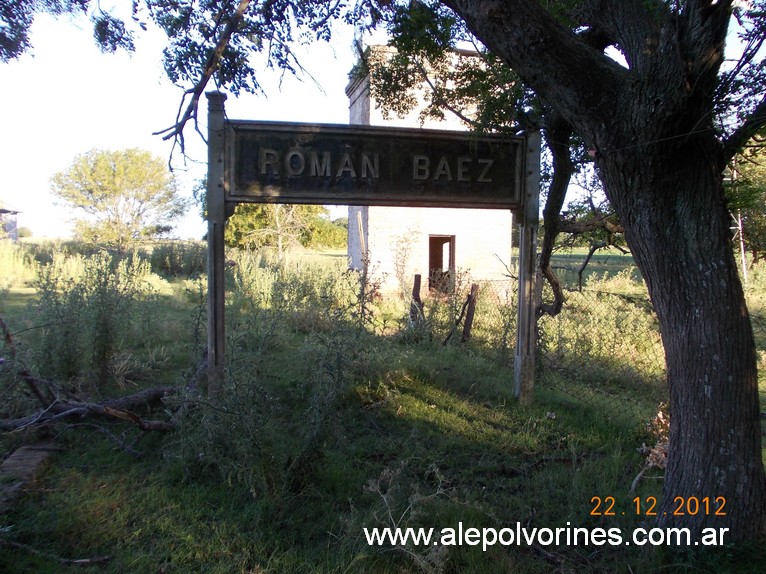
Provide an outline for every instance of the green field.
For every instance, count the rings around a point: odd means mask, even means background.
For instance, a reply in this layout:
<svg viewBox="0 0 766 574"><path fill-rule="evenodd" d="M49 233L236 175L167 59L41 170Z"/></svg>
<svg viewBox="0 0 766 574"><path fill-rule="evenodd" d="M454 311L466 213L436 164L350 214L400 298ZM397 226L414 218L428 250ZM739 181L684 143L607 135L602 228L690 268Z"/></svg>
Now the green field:
<svg viewBox="0 0 766 574"><path fill-rule="evenodd" d="M652 315L640 298L642 287L623 256L595 258L583 292L569 292L566 314L544 325L535 405L522 407L513 399L509 338L514 326L514 303L483 287L474 335L467 343L443 342L464 295L427 300L422 323L407 323L408 302L379 296L371 284L361 291L341 252L293 254L284 265L254 254L230 252L227 282L227 366L224 398L214 403L197 393L204 348L205 286L199 275L199 246L165 245L120 263L102 254L78 255L76 249L18 248L0 244L0 315L12 335L13 349L6 340L0 377L4 420L35 411L37 403L14 373L21 367L57 383L57 392L98 400L160 385L177 386L179 393L136 414L146 420L173 421L175 432L142 432L132 423L105 418L71 419L2 434L3 453L35 440L53 439L61 448L39 479L0 518L0 572L164 572L339 573L760 572L766 556L762 548L728 548L680 554L671 549L601 545L463 545L367 544L364 528L530 528L620 528L626 533L648 522L633 511L633 498L661 497L662 470L651 469L631 488L646 462L637 449L658 439L647 425L664 397ZM594 497L615 499L619 513L599 517ZM760 312L762 278L753 272L750 289L755 311Z"/></svg>

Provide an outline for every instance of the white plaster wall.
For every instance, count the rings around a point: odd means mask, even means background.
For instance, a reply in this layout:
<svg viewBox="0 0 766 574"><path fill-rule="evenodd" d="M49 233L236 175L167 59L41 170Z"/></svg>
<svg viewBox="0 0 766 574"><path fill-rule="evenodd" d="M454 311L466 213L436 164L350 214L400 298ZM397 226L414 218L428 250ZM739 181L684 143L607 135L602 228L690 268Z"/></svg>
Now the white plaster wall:
<svg viewBox="0 0 766 574"><path fill-rule="evenodd" d="M425 288L429 275L429 261L428 236L433 235L455 235L455 268L458 276L468 281L477 280L496 280L507 279L506 267L511 265L512 213L505 210L482 210L464 209L383 207L369 207L367 248L373 272L383 280L383 287L386 292L410 291L415 274L420 274Z"/></svg>
<svg viewBox="0 0 766 574"><path fill-rule="evenodd" d="M458 276L466 274L466 280L492 280L507 279L506 265L511 269L512 229L512 213L506 210L386 207L382 206L358 207L350 206L349 211L348 253L352 269L360 269L363 261L362 244L367 248L373 273L383 281L382 287L385 292L410 292L414 274L421 274L424 296L429 275L428 235L455 235L455 266ZM446 122L428 121L421 126L417 109L404 118L384 118L381 110L370 102L367 79L351 81L347 89L351 124L459 130L466 129L454 116ZM360 236L359 220L363 228Z"/></svg>

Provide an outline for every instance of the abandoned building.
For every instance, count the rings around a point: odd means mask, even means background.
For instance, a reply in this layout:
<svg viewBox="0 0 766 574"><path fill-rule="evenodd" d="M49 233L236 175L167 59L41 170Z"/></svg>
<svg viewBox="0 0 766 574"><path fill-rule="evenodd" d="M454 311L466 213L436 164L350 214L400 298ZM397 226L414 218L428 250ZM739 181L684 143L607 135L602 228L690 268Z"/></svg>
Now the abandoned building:
<svg viewBox="0 0 766 574"><path fill-rule="evenodd" d="M424 289L447 292L454 288L456 282L509 280L509 271L512 267L512 212L503 209L423 208L378 206L350 206L348 213L348 255L351 268L357 270L362 269L366 254L369 271L381 282L381 289L386 292L409 292L415 275L421 275ZM378 107L371 100L368 77L353 79L345 90L349 99L350 123L356 125L465 130L457 119L441 122L427 121L421 125L418 109L403 118L386 118Z"/></svg>

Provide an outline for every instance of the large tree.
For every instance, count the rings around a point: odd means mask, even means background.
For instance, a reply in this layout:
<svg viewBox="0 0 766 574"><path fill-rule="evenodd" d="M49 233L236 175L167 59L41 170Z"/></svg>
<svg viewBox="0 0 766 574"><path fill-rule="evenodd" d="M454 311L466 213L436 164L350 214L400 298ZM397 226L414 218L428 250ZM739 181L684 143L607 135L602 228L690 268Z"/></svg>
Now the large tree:
<svg viewBox="0 0 766 574"><path fill-rule="evenodd" d="M189 103L167 135L179 137L187 120L196 118L197 101L211 78L235 91L259 87L248 56L259 52L283 67L296 67L288 47L297 26L314 31L313 38L328 38L330 19L345 14L356 21L401 23L425 13L411 6L428 6L435 18L458 17L467 29L539 97L547 111L549 143L556 146L575 132L592 151L600 178L623 227L628 244L645 279L659 320L666 356L672 423L661 523L686 525L698 534L703 527L728 527L731 541L761 537L766 529L766 480L762 463L755 345L733 251L722 176L726 164L766 121L765 71L761 60L766 13L764 0L744 1L736 13L745 30L743 55L736 66L724 69L726 40L733 17L735 0L561 0L555 3L526 0L429 0L426 4L392 0L327 1L259 0L202 0L195 4L170 0L144 0L152 16L170 36L166 65L174 80L188 82ZM726 499L725 517L703 512L674 516L675 498ZM115 26L101 24L106 37L129 39ZM604 51L614 47L625 60L621 64ZM549 201L545 214L558 211L560 204ZM41 6L43 2L28 0L20 4Z"/></svg>
<svg viewBox="0 0 766 574"><path fill-rule="evenodd" d="M157 237L172 231L174 221L186 211L187 203L178 195L174 176L169 172L165 161L144 150L132 148L127 150L112 151L95 149L77 156L70 167L51 178L52 191L60 200L86 215L75 220L75 234L80 240L110 245L123 249L132 241Z"/></svg>

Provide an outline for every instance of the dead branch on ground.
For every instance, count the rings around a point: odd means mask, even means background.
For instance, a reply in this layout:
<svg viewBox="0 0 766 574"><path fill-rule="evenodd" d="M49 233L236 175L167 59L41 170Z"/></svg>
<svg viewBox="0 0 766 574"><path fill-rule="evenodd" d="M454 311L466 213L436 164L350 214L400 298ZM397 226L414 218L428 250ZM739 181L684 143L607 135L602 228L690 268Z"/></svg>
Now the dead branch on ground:
<svg viewBox="0 0 766 574"><path fill-rule="evenodd" d="M167 432L175 430L175 423L161 420L145 420L132 411L158 402L167 395L176 394L177 388L169 386L159 386L142 390L129 396L108 399L98 402L88 402L69 399L56 399L47 406L34 414L18 418L0 420L0 430L10 432L42 426L69 419L94 417L101 418L112 418L130 422L143 431L156 431Z"/></svg>
<svg viewBox="0 0 766 574"><path fill-rule="evenodd" d="M104 564L110 561L113 558L110 556L100 556L89 558L73 559L69 559L58 556L51 553L41 551L29 545L9 540L0 536L0 544L16 549L25 551L34 555L57 562L63 565L88 566Z"/></svg>
<svg viewBox="0 0 766 574"><path fill-rule="evenodd" d="M88 402L62 390L61 386L53 382L33 376L28 370L17 369L16 374L26 385L41 405L41 409L33 414L18 418L0 419L0 430L11 432L40 427L64 420L94 418L118 419L132 423L141 430L147 432L151 431L168 432L175 430L175 423L162 420L145 420L132 411L158 403L165 397L177 393L176 386L157 386L142 390L128 396L106 399L96 402ZM15 362L16 347L11 333L4 321L0 317L0 328L5 346L11 356L12 361Z"/></svg>

